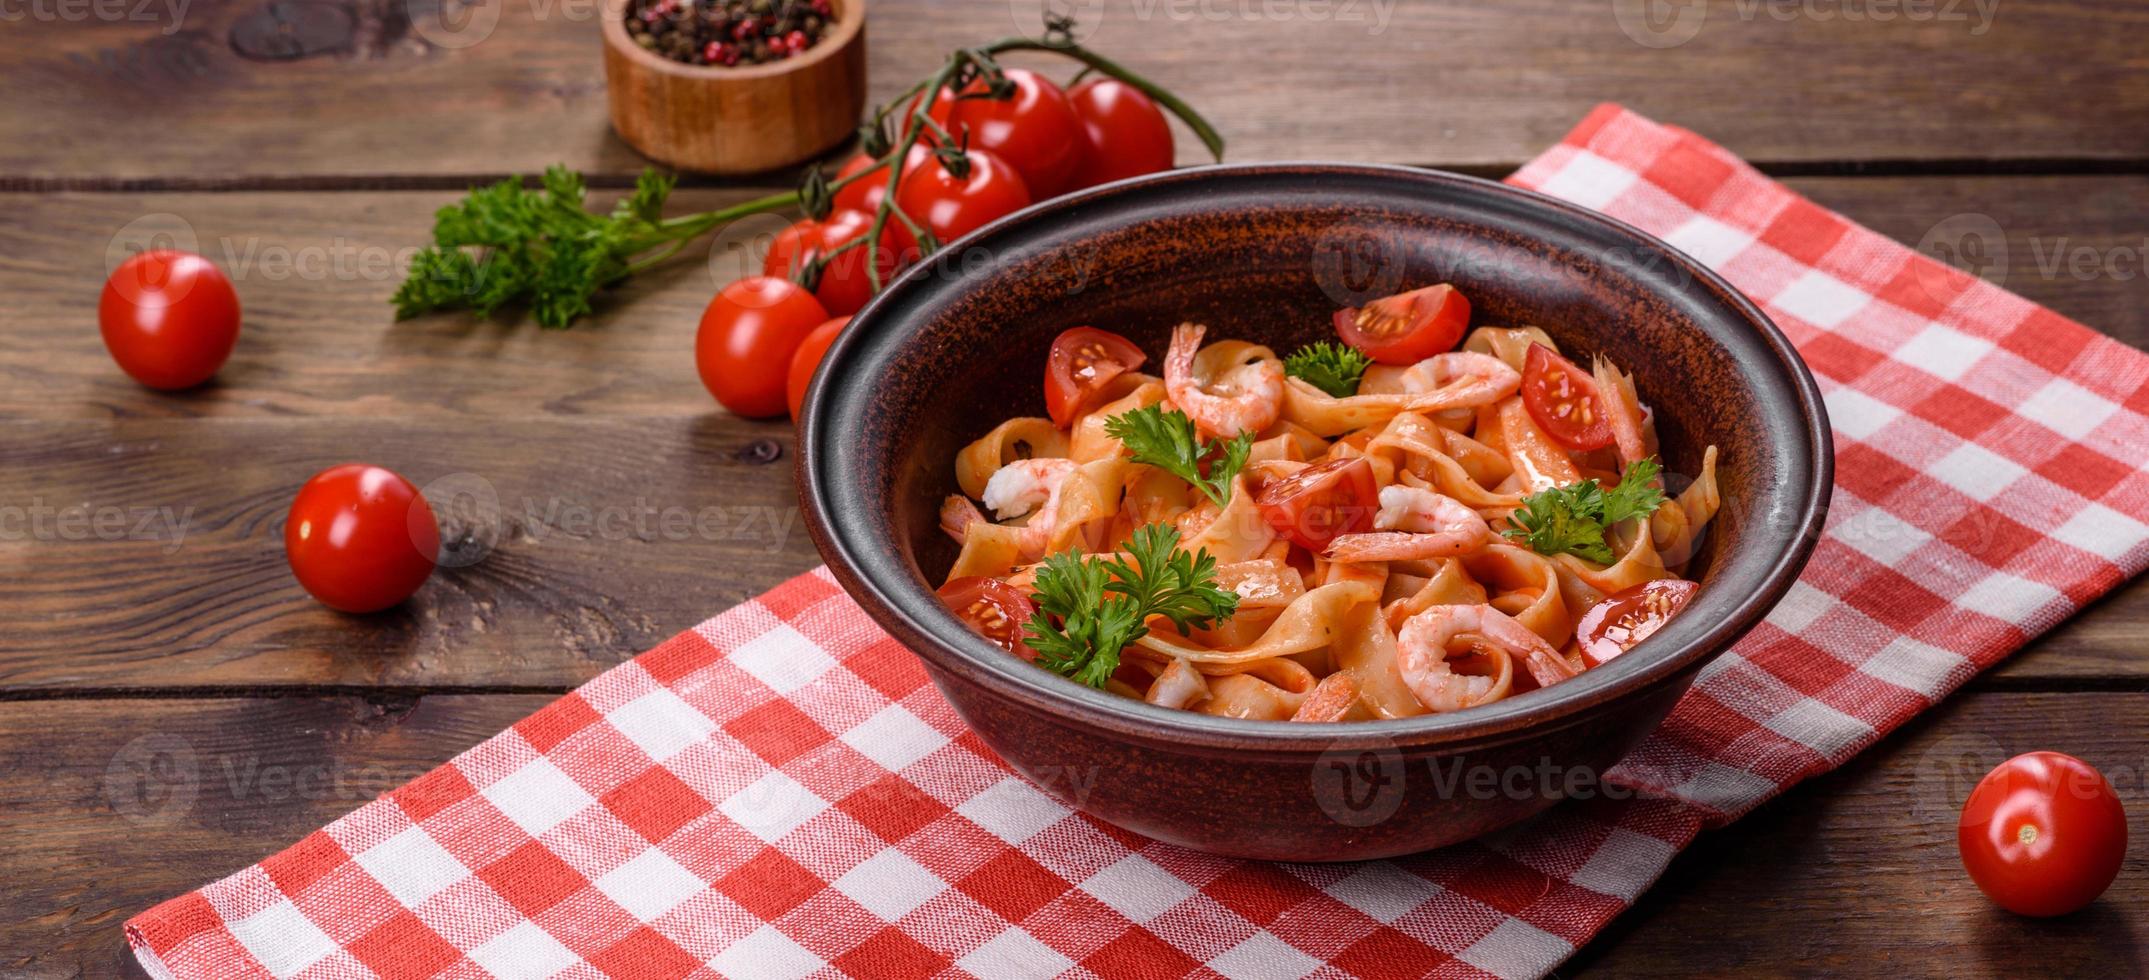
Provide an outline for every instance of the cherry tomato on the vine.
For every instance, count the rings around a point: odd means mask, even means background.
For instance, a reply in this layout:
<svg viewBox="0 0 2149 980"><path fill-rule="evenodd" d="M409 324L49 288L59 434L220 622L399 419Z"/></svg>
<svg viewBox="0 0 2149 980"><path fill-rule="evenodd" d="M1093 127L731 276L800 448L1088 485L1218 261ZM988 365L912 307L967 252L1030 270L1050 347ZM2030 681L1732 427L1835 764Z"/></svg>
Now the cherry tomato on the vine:
<svg viewBox="0 0 2149 980"><path fill-rule="evenodd" d="M1068 190L1070 178L1080 161L1082 127L1059 85L1032 71L1016 68L1003 72L1014 92L1006 99L990 98L986 81L980 77L964 88L960 97L946 87L938 91L928 115L966 148L992 151L1006 160L1022 177L1034 200L1043 200Z"/></svg>
<svg viewBox="0 0 2149 980"><path fill-rule="evenodd" d="M1579 451L1595 450L1611 444L1614 438L1597 385L1591 374L1542 344L1532 342L1526 356L1521 385L1523 403L1538 426L1548 435L1568 449Z"/></svg>
<svg viewBox="0 0 2149 980"><path fill-rule="evenodd" d="M722 405L739 416L750 418L774 417L785 413L788 370L792 357L811 330L830 318L816 297L795 283L779 277L761 276L738 280L725 286L703 311L695 343L696 366L703 383Z"/></svg>
<svg viewBox="0 0 2149 980"><path fill-rule="evenodd" d="M1044 385L1048 413L1055 424L1065 429L1086 406L1089 400L1115 377L1139 367L1147 356L1133 343L1120 335L1093 327L1082 326L1066 330L1054 340L1048 354Z"/></svg>
<svg viewBox="0 0 2149 980"><path fill-rule="evenodd" d="M836 175L838 181L860 173L871 172L836 191L833 198L834 208L855 210L872 215L885 197L887 172L884 165L864 153L858 153L846 162ZM925 145L914 144L906 158L903 174L905 178L921 164L931 152Z"/></svg>
<svg viewBox="0 0 2149 980"><path fill-rule="evenodd" d="M1358 309L1343 309L1334 313L1334 324L1342 340L1383 364L1409 365L1452 349L1461 338L1470 316L1469 302L1449 284L1439 284L1380 299Z"/></svg>
<svg viewBox="0 0 2149 980"><path fill-rule="evenodd" d="M838 248L869 233L875 217L871 213L839 208L822 220L802 219L778 234L764 263L764 275L793 279L810 263L822 255L835 255L822 268L814 293L830 314L841 316L857 312L874 294L866 262L869 252L874 256L881 285L886 286L900 267L916 258L917 244L899 219L892 218L884 225L878 244L861 244L836 253Z"/></svg>
<svg viewBox="0 0 2149 980"><path fill-rule="evenodd" d="M2041 751L2022 754L2000 765L1980 781L1966 800L1958 825L1958 845L1966 869L1980 890L2002 907L2027 916L2060 916L2090 904L2112 883L2122 865L2127 845L2127 826L2123 807L2109 782L2088 762L2057 752Z"/></svg>
<svg viewBox="0 0 2149 980"><path fill-rule="evenodd" d="M1116 180L1171 169L1175 159L1173 134L1164 113L1151 98L1129 83L1106 77L1092 77L1074 86L1068 93L1069 106L1080 122L1081 145L1080 162L1069 182L1069 189L1080 189Z"/></svg>
<svg viewBox="0 0 2149 980"><path fill-rule="evenodd" d="M793 356L788 369L786 389L789 412L795 423L800 417L803 399L818 366L829 348L852 318L846 315L832 319L816 327L806 336Z"/></svg>
<svg viewBox="0 0 2149 980"><path fill-rule="evenodd" d="M918 221L943 245L994 220L1028 206L1033 200L1020 175L1001 157L988 150L968 150L962 155L968 160L960 177L950 171L946 162L934 156L904 178L897 197L897 205Z"/></svg>
<svg viewBox="0 0 2149 980"><path fill-rule="evenodd" d="M970 628L1009 652L1026 660L1035 660L1035 652L1025 644L1023 626L1033 615L1035 607L1031 599L1016 587L990 577L966 577L950 580L938 590L939 598Z"/></svg>
<svg viewBox="0 0 2149 980"><path fill-rule="evenodd" d="M308 593L331 608L350 613L368 613L396 605L415 593L434 569L440 545L439 529L429 504L409 481L385 467L346 463L323 471L308 480L292 501L284 533L287 558L295 576Z"/></svg>
<svg viewBox="0 0 2149 980"><path fill-rule="evenodd" d="M240 328L240 304L230 280L208 258L177 250L151 250L127 258L107 279L99 299L98 318L103 342L118 365L135 380L151 388L173 390L195 387L213 376L233 352Z"/></svg>

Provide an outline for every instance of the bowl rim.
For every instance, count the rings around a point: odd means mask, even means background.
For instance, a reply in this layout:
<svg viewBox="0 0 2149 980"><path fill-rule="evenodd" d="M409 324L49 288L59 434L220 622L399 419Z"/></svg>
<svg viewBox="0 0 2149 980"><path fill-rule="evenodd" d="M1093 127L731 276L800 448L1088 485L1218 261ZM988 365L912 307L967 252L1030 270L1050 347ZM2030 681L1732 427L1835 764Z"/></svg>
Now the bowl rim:
<svg viewBox="0 0 2149 980"><path fill-rule="evenodd" d="M866 0L832 0L838 7L834 31L825 39L811 46L803 56L748 66L691 65L660 56L635 43L624 26L629 0L604 0L602 33L608 45L620 51L623 57L648 70L678 77L712 82L760 80L811 69L837 55L861 35L864 29Z"/></svg>
<svg viewBox="0 0 2149 980"><path fill-rule="evenodd" d="M1690 280L1738 315L1784 371L1807 445L1804 457L1785 460L1810 472L1811 484L1786 493L1797 511L1757 589L1698 635L1656 657L1623 656L1570 682L1459 712L1316 725L1219 717L1150 705L1071 682L1012 657L945 614L930 622L911 615L893 593L905 586L918 590L908 600L933 598L924 583L883 584L863 573L852 539L832 521L825 468L832 427L822 422L842 364L856 354L865 332L847 328L825 355L802 404L795 475L807 527L828 566L848 594L912 653L956 679L990 689L1074 725L1125 739L1198 748L1295 754L1437 745L1444 748L1503 742L1579 722L1624 704L1721 654L1769 613L1800 575L1820 537L1833 487L1833 446L1830 424L1818 384L1786 335L1745 295L1692 256L1625 222L1537 191L1449 171L1386 164L1310 161L1197 165L1111 182L1031 205L950 243L943 255L1019 232L1032 218L1166 185L1242 177L1348 175L1436 184L1460 193L1500 195L1525 208L1541 208L1664 253ZM854 323L875 324L874 315L933 278L931 261L914 264L854 316ZM1654 637L1636 648L1664 642Z"/></svg>

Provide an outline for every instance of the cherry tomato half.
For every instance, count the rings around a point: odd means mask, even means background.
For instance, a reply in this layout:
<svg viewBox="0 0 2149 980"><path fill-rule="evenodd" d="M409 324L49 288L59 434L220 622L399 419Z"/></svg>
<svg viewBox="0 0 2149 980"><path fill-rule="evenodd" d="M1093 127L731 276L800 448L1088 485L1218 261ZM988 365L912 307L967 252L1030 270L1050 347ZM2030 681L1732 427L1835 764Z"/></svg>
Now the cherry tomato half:
<svg viewBox="0 0 2149 980"><path fill-rule="evenodd" d="M1408 365L1452 349L1461 338L1470 318L1470 305L1461 293L1448 284L1439 284L1380 299L1361 308L1338 310L1334 315L1334 325L1342 340L1382 364Z"/></svg>
<svg viewBox="0 0 2149 980"><path fill-rule="evenodd" d="M1022 659L1034 662L1035 654L1025 643L1023 625L1034 615L1035 605L1020 589L991 577L965 577L951 580L938 590L938 595L947 606L974 631Z"/></svg>
<svg viewBox="0 0 2149 980"><path fill-rule="evenodd" d="M98 318L103 342L118 365L135 380L153 389L174 390L194 387L213 377L235 348L241 321L240 304L229 278L205 257L177 250L151 250L127 258L107 279L99 299Z"/></svg>
<svg viewBox="0 0 2149 980"><path fill-rule="evenodd" d="M1032 199L1023 178L1004 159L989 150L966 150L966 173L958 178L937 155L923 162L918 169L904 177L897 196L897 205L921 224L943 245L977 228L1029 205Z"/></svg>
<svg viewBox="0 0 2149 980"><path fill-rule="evenodd" d="M1091 398L1115 377L1139 367L1147 357L1134 343L1118 334L1082 325L1063 332L1052 343L1045 368L1044 391L1049 415L1057 426L1066 429L1086 407Z"/></svg>
<svg viewBox="0 0 2149 980"><path fill-rule="evenodd" d="M1266 522L1293 542L1318 553L1339 535L1371 530L1379 505L1377 481L1371 465L1362 457L1352 456L1328 461L1267 482L1256 496L1256 505Z"/></svg>
<svg viewBox="0 0 2149 980"><path fill-rule="evenodd" d="M1582 616L1575 629L1581 653L1590 667L1600 666L1651 636L1680 611L1700 586L1695 582L1679 579L1661 579L1641 583L1607 597Z"/></svg>
<svg viewBox="0 0 2149 980"><path fill-rule="evenodd" d="M439 529L429 504L410 482L389 469L363 464L344 464L324 470L307 481L292 502L284 532L287 560L301 586L323 604L346 613L374 612L398 604L414 594L434 570L440 545Z"/></svg>
<svg viewBox="0 0 2149 980"><path fill-rule="evenodd" d="M823 323L807 335L793 356L788 371L786 389L789 412L795 423L799 418L805 393L816 370L828 349L850 320L850 316L841 316Z"/></svg>
<svg viewBox="0 0 2149 980"><path fill-rule="evenodd" d="M1082 127L1060 86L1034 71L1007 68L1003 75L1014 86L1010 97L996 100L988 95L988 86L982 76L965 87L959 99L950 89L939 89L928 115L968 149L983 149L998 154L1018 172L1036 201L1063 193L1080 159ZM968 143L962 143L963 131L968 130Z"/></svg>
<svg viewBox="0 0 2149 980"><path fill-rule="evenodd" d="M871 213L839 208L823 220L801 219L776 237L764 262L764 275L791 279L821 255L832 254L836 256L823 266L814 293L831 315L844 316L857 312L873 295L872 281L865 262L871 251L883 286L889 283L900 266L916 258L917 245L901 221L893 218L883 227L878 245L858 245L836 254L838 248L869 233L874 219Z"/></svg>
<svg viewBox="0 0 2149 980"><path fill-rule="evenodd" d="M785 413L788 366L807 334L830 318L818 300L796 283L779 277L761 276L738 280L725 286L704 310L695 343L696 367L705 386L725 408L745 418L774 417Z"/></svg>
<svg viewBox="0 0 2149 980"><path fill-rule="evenodd" d="M850 209L872 215L886 195L886 167L865 153L858 153L846 162L836 175L836 181L870 170L872 174L859 179L835 192L833 202L835 209ZM906 158L903 174L904 179L921 164L930 153L929 148L915 143Z"/></svg>
<svg viewBox="0 0 2149 980"><path fill-rule="evenodd" d="M1611 444L1613 437L1596 384L1590 374L1543 344L1532 343L1526 355L1521 387L1524 404L1539 428L1566 448L1578 451L1594 450Z"/></svg>
<svg viewBox="0 0 2149 980"><path fill-rule="evenodd" d="M1117 180L1170 169L1175 161L1174 136L1163 111L1145 94L1130 84L1107 77L1093 77L1074 86L1068 93L1069 106L1081 124L1080 162L1070 180L1069 189L1079 189Z"/></svg>
<svg viewBox="0 0 2149 980"><path fill-rule="evenodd" d="M1998 766L1978 783L1967 799L1958 825L1958 845L1966 869L1981 891L2002 907L2027 916L2055 916L2078 910L2097 898L2114 880L2124 859L2127 841L2126 816L2117 795L2101 773L2084 761L2058 752L2040 751L2022 754Z"/></svg>

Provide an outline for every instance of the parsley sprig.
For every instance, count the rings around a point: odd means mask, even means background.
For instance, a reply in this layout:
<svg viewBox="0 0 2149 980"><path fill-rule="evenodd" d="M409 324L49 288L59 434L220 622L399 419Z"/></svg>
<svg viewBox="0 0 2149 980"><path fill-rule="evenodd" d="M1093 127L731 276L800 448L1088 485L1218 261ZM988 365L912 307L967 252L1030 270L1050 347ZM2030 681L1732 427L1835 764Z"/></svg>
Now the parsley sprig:
<svg viewBox="0 0 2149 980"><path fill-rule="evenodd" d="M1352 347L1323 340L1302 347L1285 358L1286 375L1300 378L1335 398L1348 397L1356 393L1365 371L1372 362L1365 354Z"/></svg>
<svg viewBox="0 0 2149 980"><path fill-rule="evenodd" d="M1104 431L1130 449L1134 461L1158 467L1190 483L1221 508L1228 503L1233 479L1246 463L1253 441L1253 432L1242 432L1232 440L1200 440L1194 421L1181 410L1166 412L1158 404L1107 417Z"/></svg>
<svg viewBox="0 0 2149 980"><path fill-rule="evenodd" d="M1234 613L1239 596L1215 585L1216 560L1204 550L1191 554L1179 548L1179 533L1159 522L1136 529L1127 543L1126 556L1085 557L1068 550L1048 557L1035 574L1034 599L1039 608L1026 625L1029 646L1038 653L1036 664L1093 687L1102 687L1118 665L1123 648L1148 634L1147 620L1162 615L1182 631L1205 627Z"/></svg>
<svg viewBox="0 0 2149 980"><path fill-rule="evenodd" d="M1653 485L1661 467L1653 457L1629 464L1616 487L1606 491L1593 479L1550 489L1526 497L1510 519L1514 526L1502 532L1507 537L1521 540L1535 552L1548 556L1568 553L1606 565L1617 560L1605 540L1606 530L1622 521L1648 515L1667 500L1661 489Z"/></svg>

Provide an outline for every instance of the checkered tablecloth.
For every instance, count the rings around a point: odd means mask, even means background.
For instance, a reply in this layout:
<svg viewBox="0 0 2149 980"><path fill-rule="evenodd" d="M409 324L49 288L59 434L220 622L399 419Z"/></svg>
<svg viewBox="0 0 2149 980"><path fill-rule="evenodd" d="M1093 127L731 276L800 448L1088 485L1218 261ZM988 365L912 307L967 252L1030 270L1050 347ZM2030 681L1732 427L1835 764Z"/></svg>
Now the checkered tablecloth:
<svg viewBox="0 0 2149 980"><path fill-rule="evenodd" d="M140 962L156 977L461 977L1144 976L1543 975L1631 902L1700 829L1727 823L1790 785L1831 768L2149 562L2149 357L1842 219L1767 179L1704 139L1606 105L1512 179L1640 226L1709 264L1769 310L1819 376L1835 428L1838 484L1825 538L1803 578L1763 625L1709 667L1661 729L1607 778L1635 796L1566 804L1508 833L1412 858L1352 865L1283 865L1215 858L1158 844L1075 813L1012 773L962 725L915 664L818 570L725 613L611 671L437 769L241 872L147 910L125 928Z"/></svg>

